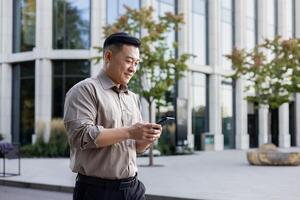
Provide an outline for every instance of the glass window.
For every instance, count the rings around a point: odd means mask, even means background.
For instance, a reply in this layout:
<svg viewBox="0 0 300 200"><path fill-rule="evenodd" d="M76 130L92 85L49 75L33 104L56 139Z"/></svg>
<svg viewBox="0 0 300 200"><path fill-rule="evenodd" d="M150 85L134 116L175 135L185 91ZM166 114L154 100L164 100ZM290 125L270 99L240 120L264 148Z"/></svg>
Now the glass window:
<svg viewBox="0 0 300 200"><path fill-rule="evenodd" d="M90 0L54 0L53 3L53 49L86 49L90 48Z"/></svg>
<svg viewBox="0 0 300 200"><path fill-rule="evenodd" d="M247 27L246 32L246 48L248 49L253 49L256 43L256 27L257 19L256 14L257 0L247 0L246 3L246 23L247 23L246 26Z"/></svg>
<svg viewBox="0 0 300 200"><path fill-rule="evenodd" d="M23 62L25 63L13 64L13 88L12 92L13 96L12 105L12 114L13 112L12 121L12 136L13 142L20 143L21 145L32 144L32 136L34 133L34 122L35 116L34 118L35 110L35 62Z"/></svg>
<svg viewBox="0 0 300 200"><path fill-rule="evenodd" d="M230 70L231 68L231 63L224 55L231 53L233 44L233 25L234 27L233 20L233 0L222 0L221 3L221 51L221 62L224 68L225 69Z"/></svg>
<svg viewBox="0 0 300 200"><path fill-rule="evenodd" d="M197 150L203 150L203 148L201 145L203 141L201 141L201 134L203 134L208 131L208 118L207 97L207 77L204 73L193 72L192 75L192 133L194 134L195 148Z"/></svg>
<svg viewBox="0 0 300 200"><path fill-rule="evenodd" d="M35 46L35 40L36 12L36 1L34 0L14 0L13 3L13 51L14 53L27 51L31 51Z"/></svg>
<svg viewBox="0 0 300 200"><path fill-rule="evenodd" d="M221 106L222 124L222 132L224 136L224 148L234 148L235 144L234 125L234 119L233 104L234 106L233 99L233 87L231 82L222 82L221 97L221 102L222 108Z"/></svg>
<svg viewBox="0 0 300 200"><path fill-rule="evenodd" d="M191 41L190 39L191 53L195 55L196 55L196 57L192 59L195 64L206 65L207 63L207 36L206 38L207 32L207 13L206 0L192 0L192 9L191 11L192 15L191 30Z"/></svg>
<svg viewBox="0 0 300 200"><path fill-rule="evenodd" d="M108 0L106 1L107 7L107 14L106 19L107 17L107 23L110 24L114 23L117 19L119 17L123 14L125 13L125 5L131 8L138 9L140 6L140 1L138 0Z"/></svg>
<svg viewBox="0 0 300 200"><path fill-rule="evenodd" d="M157 19L160 16L162 16L167 12L175 13L175 0L156 0L155 9L157 13ZM167 43L170 48L173 48L173 45L172 45L175 40L175 34L174 32L170 32L166 34L167 36Z"/></svg>
<svg viewBox="0 0 300 200"><path fill-rule="evenodd" d="M52 117L55 118L62 118L63 116L63 111L64 101L65 95L70 88L77 83L82 80L89 77L90 75L90 62L85 60L63 61L59 60L57 61L53 61L52 74L53 72L53 81L52 96L53 94L52 103Z"/></svg>

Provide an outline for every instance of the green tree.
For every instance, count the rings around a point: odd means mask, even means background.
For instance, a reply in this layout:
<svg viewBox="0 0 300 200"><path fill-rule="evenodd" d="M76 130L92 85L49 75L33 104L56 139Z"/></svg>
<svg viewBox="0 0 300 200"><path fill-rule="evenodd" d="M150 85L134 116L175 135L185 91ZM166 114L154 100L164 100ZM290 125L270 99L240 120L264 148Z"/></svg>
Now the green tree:
<svg viewBox="0 0 300 200"><path fill-rule="evenodd" d="M180 55L176 55L177 42L173 42L171 48L167 41L167 33L173 33L179 30L179 26L183 24L184 22L183 14L173 14L168 12L156 19L154 17L152 7L146 7L139 9L132 9L125 6L126 10L125 14L119 17L119 19L113 24L108 25L104 27L104 35L107 36L113 33L121 31L127 32L131 35L139 36L141 41L140 54L141 61L135 75L129 85L130 89L141 96L145 98L149 105L149 120L153 122L152 115L152 109L151 109L153 102L162 102L165 92L169 90L184 74L188 67L186 61L192 56L186 53ZM153 166L153 148L151 145L149 153L149 165ZM99 62L102 58L102 48L98 48L100 56L95 59Z"/></svg>
<svg viewBox="0 0 300 200"><path fill-rule="evenodd" d="M254 95L249 95L245 98L250 102L253 102L256 106L266 105L273 109L277 108L284 103L289 103L292 99L292 94L300 92L300 39L282 39L279 35L272 40L267 39L261 44L256 46L252 50L248 51L244 49L234 49L231 54L225 56L232 61L234 72L231 76L234 79L242 78L246 80L246 84L245 91L254 90Z"/></svg>

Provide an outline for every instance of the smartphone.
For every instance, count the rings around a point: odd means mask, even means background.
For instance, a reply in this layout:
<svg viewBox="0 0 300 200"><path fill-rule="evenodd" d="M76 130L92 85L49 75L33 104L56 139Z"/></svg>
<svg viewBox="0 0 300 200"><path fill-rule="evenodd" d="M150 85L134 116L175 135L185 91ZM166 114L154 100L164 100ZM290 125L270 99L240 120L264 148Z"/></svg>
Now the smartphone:
<svg viewBox="0 0 300 200"><path fill-rule="evenodd" d="M175 118L173 117L163 117L158 121L156 123L161 125L162 126L166 125L167 123L167 122L175 120Z"/></svg>

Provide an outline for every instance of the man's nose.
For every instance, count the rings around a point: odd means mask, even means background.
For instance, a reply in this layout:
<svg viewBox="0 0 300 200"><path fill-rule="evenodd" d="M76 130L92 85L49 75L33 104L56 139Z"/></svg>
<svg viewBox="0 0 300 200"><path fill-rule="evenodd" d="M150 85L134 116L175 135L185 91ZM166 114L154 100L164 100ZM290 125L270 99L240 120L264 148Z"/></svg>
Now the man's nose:
<svg viewBox="0 0 300 200"><path fill-rule="evenodd" d="M136 66L133 64L129 66L131 67L128 68L129 71L134 73L136 70Z"/></svg>

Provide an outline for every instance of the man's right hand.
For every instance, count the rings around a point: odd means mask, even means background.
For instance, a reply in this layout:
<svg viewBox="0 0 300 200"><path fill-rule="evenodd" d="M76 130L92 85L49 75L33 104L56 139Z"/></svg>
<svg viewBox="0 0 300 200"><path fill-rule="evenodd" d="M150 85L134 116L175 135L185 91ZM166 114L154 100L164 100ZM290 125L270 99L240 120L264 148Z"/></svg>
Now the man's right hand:
<svg viewBox="0 0 300 200"><path fill-rule="evenodd" d="M161 125L153 123L139 123L141 122L137 123L128 128L129 137L130 139L139 140L143 140L145 141L152 142L156 140L160 137L162 130L162 129Z"/></svg>

